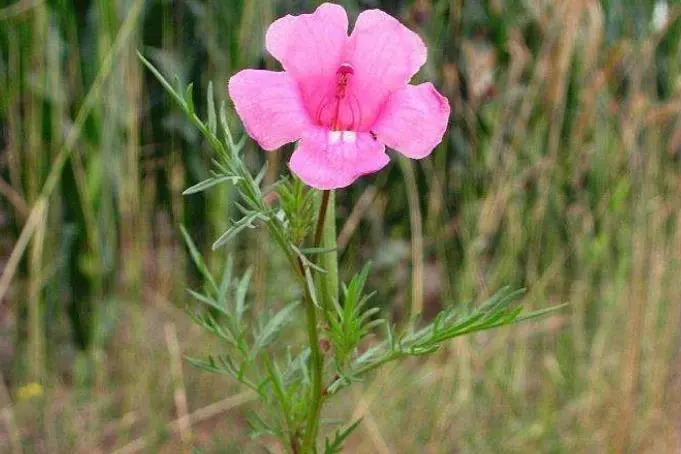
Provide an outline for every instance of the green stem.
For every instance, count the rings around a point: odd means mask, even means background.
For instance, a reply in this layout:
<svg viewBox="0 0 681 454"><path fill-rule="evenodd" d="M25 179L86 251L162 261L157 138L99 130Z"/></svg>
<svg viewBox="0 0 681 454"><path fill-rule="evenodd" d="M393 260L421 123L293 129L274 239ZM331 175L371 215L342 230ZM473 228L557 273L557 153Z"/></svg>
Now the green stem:
<svg viewBox="0 0 681 454"><path fill-rule="evenodd" d="M321 203L315 231L314 242L315 248L321 244L322 235L324 228L327 212L329 204L329 200L332 194L332 191L323 191L322 199Z"/></svg>
<svg viewBox="0 0 681 454"><path fill-rule="evenodd" d="M323 361L321 354L317 329L316 313L316 309L308 290L306 289L305 306L307 321L307 328L311 352L312 386L312 393L309 413L307 419L302 454L312 454L316 452L316 439L322 400L322 383Z"/></svg>
<svg viewBox="0 0 681 454"><path fill-rule="evenodd" d="M312 393L309 413L307 419L304 439L302 449L302 454L314 454L316 450L316 441L323 398L322 391L323 359L320 349L315 306L309 291L306 285L305 290L305 304L307 323L307 328L311 352L312 386ZM334 222L326 222L328 217L335 216L334 204L329 202L334 197L330 191L324 191L322 196L314 239L313 247L319 247L321 243L326 247L328 231L324 226ZM324 293L324 300L328 294L328 281L324 280L322 290L327 289ZM302 264L299 260L299 265L302 271ZM333 240L335 244L335 230Z"/></svg>
<svg viewBox="0 0 681 454"><path fill-rule="evenodd" d="M339 290L338 275L337 240L335 220L335 195L333 191L325 191L320 210L320 216L324 214L324 222L321 224L318 223L316 235L316 244L331 251L323 253L319 258L320 265L326 272L318 275L317 286L319 290L318 295L321 295L321 303L322 307L326 313L333 305L333 301L338 299L338 288Z"/></svg>

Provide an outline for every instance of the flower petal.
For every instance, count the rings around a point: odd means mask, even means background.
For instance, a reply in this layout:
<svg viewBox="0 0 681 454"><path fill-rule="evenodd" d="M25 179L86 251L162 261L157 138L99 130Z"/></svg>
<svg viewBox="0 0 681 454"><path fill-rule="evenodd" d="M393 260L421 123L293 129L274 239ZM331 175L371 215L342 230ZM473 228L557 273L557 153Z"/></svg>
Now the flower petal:
<svg viewBox="0 0 681 454"><path fill-rule="evenodd" d="M296 16L288 15L275 21L269 28L266 35L266 48L297 81L303 94L305 102L310 112L315 112L321 100L333 84L348 38L348 20L345 10L339 5L324 3L313 13Z"/></svg>
<svg viewBox="0 0 681 454"><path fill-rule="evenodd" d="M334 189L349 186L359 177L366 174L376 172L388 164L389 158L385 153L385 146L376 140L368 133L357 133L349 131L331 131L327 129L314 127L309 129L299 143L289 162L290 169L308 185L323 190Z"/></svg>
<svg viewBox="0 0 681 454"><path fill-rule="evenodd" d="M410 158L418 159L428 156L437 145L441 142L446 129L450 112L450 107L447 99L440 94L431 83L425 83L415 86L409 85L391 95L382 110L379 118L372 130L383 143Z"/></svg>
<svg viewBox="0 0 681 454"><path fill-rule="evenodd" d="M286 72L276 72L250 69L241 71L230 78L228 85L229 94L242 121L248 134L264 149L270 151L280 147L285 144L297 140L302 136L302 132L309 127L309 119L302 102L299 90L294 80Z"/></svg>
<svg viewBox="0 0 681 454"><path fill-rule="evenodd" d="M347 47L344 60L350 63L354 68L353 85L353 94L360 100L362 109L362 123L359 130L368 130L376 119L383 103L390 93L404 87L425 62L427 57L426 47L419 36L391 16L379 10L368 10L361 13L358 18Z"/></svg>

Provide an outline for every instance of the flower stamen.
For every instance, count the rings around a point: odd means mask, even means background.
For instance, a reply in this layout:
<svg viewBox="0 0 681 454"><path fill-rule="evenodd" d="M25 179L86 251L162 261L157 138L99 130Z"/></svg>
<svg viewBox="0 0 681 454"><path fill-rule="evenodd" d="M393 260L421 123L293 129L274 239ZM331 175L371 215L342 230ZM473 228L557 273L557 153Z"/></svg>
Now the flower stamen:
<svg viewBox="0 0 681 454"><path fill-rule="evenodd" d="M343 63L339 68L336 73L337 81L336 94L336 98L339 100L343 99L346 95L347 87L351 78L354 74L353 66L347 63Z"/></svg>
<svg viewBox="0 0 681 454"><path fill-rule="evenodd" d="M349 89L350 82L354 73L354 68L348 63L341 64L336 73L335 85L332 92L323 97L317 112L317 120L320 125L327 126L334 131L355 130L359 127L361 116L359 100L352 93Z"/></svg>

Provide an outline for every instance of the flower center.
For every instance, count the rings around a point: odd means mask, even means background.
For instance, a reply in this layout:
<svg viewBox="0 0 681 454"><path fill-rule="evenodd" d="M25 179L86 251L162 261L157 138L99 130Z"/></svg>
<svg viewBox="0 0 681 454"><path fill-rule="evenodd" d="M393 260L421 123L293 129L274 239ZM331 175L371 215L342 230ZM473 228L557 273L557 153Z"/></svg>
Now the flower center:
<svg viewBox="0 0 681 454"><path fill-rule="evenodd" d="M353 66L347 63L343 63L337 71L336 76L336 98L341 99L345 98L348 84L349 84L351 78L354 74Z"/></svg>
<svg viewBox="0 0 681 454"><path fill-rule="evenodd" d="M359 127L361 119L360 105L357 99L352 93L350 86L354 72L354 68L348 63L341 64L336 73L335 85L322 99L317 114L317 120L320 125L327 126L333 131L351 131L355 130Z"/></svg>

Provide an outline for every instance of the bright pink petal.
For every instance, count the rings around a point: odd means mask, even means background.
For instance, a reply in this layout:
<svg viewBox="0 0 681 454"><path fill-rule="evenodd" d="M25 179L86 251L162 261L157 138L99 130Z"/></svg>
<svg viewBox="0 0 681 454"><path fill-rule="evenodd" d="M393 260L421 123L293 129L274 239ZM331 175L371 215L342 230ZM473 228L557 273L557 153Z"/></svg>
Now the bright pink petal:
<svg viewBox="0 0 681 454"><path fill-rule="evenodd" d="M248 134L264 149L270 151L280 147L285 144L299 139L305 129L309 127L309 119L305 109L296 83L287 73L248 69L239 72L230 79L228 85L229 94L242 121Z"/></svg>
<svg viewBox="0 0 681 454"><path fill-rule="evenodd" d="M437 91L431 83L425 83L415 86L409 85L394 93L389 97L377 121L372 130L383 143L410 158L418 159L428 156L441 141L447 126L450 110L448 100Z"/></svg>
<svg viewBox="0 0 681 454"><path fill-rule="evenodd" d="M296 16L288 15L275 21L269 28L266 35L266 48L298 82L310 115L314 115L323 99L334 86L337 70L342 62L341 60L348 38L348 20L345 10L339 5L324 3L313 13Z"/></svg>
<svg viewBox="0 0 681 454"><path fill-rule="evenodd" d="M297 76L305 76L312 73L319 73L324 71L334 74L338 68L347 38L348 20L345 10L339 5L324 3L313 13L296 16L288 15L275 21L269 28L266 35L266 48L275 58L281 62L285 70Z"/></svg>
<svg viewBox="0 0 681 454"><path fill-rule="evenodd" d="M291 158L289 165L292 171L308 185L323 190L342 188L350 185L359 177L366 174L376 172L388 164L389 158L385 153L385 146L377 141L368 133L361 133L334 131L322 128L311 128L305 134Z"/></svg>
<svg viewBox="0 0 681 454"><path fill-rule="evenodd" d="M376 119L383 103L392 92L404 87L425 62L427 55L426 47L419 36L391 16L379 10L368 10L360 13L348 44L344 60L350 63L354 69L352 92L361 103L361 113L362 119L360 130L368 130Z"/></svg>

